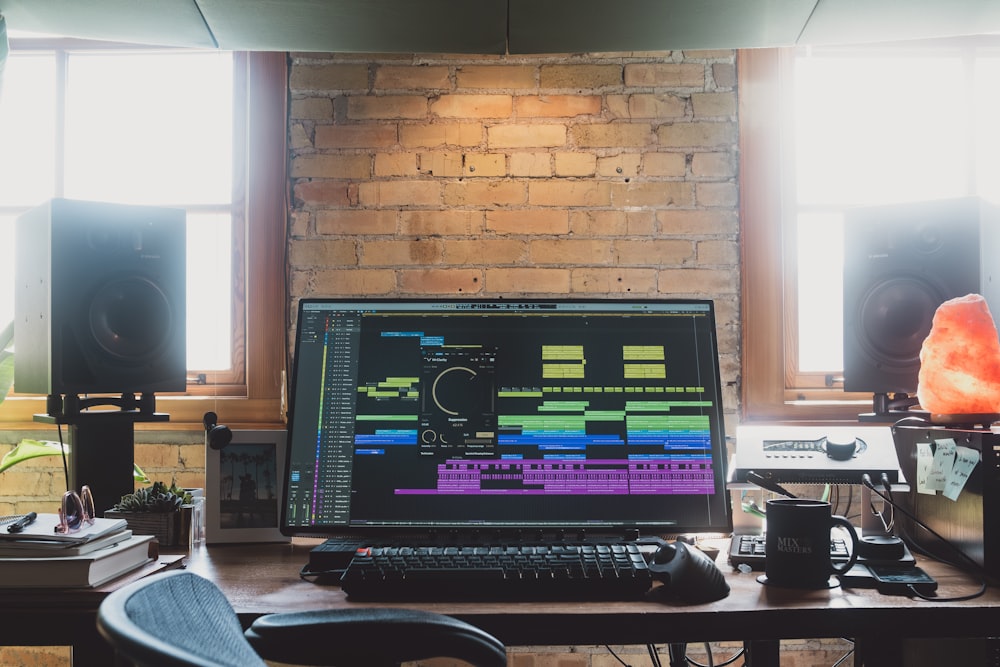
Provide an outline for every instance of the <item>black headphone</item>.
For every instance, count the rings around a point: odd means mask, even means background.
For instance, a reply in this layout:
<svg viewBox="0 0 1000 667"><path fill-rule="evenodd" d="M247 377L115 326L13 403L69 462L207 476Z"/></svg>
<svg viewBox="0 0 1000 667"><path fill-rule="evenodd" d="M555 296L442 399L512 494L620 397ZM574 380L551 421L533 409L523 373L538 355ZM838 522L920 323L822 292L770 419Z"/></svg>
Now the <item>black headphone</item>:
<svg viewBox="0 0 1000 667"><path fill-rule="evenodd" d="M233 435L231 429L227 426L218 424L218 416L213 412L206 412L203 417L203 421L206 433L206 443L213 449L220 450L224 448L231 442Z"/></svg>

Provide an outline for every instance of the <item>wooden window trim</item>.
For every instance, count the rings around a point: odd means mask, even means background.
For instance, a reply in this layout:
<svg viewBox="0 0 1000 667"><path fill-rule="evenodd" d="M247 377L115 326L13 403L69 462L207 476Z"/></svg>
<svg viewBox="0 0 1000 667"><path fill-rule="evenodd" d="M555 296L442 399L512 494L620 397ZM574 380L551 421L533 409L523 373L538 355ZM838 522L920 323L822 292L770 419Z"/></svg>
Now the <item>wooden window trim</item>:
<svg viewBox="0 0 1000 667"><path fill-rule="evenodd" d="M740 198L742 289L742 378L741 421L857 421L858 413L871 411L870 399L861 396L847 395L839 389L807 388L791 391L786 390L790 365L785 355L785 337L794 333L788 325L796 316L789 306L795 287L785 266L794 246L781 226L789 204L782 189L786 181L782 172L788 148L781 131L787 126L786 92L782 86L783 75L790 64L791 49L750 49L737 52L740 136Z"/></svg>
<svg viewBox="0 0 1000 667"><path fill-rule="evenodd" d="M245 60L247 83L247 149L245 178L246 236L242 251L237 248L235 259L245 263L246 338L245 343L246 385L223 385L207 386L183 395L167 394L157 397L156 410L170 415L170 421L149 426L158 430L190 430L195 424L200 429L203 413L213 411L230 427L270 425L282 423L284 414L283 391L287 351L286 336L288 318L286 276L287 55L283 53L248 53ZM0 407L0 425L9 430L39 428L32 415L45 413L45 397L11 396ZM137 429L147 428L139 423Z"/></svg>

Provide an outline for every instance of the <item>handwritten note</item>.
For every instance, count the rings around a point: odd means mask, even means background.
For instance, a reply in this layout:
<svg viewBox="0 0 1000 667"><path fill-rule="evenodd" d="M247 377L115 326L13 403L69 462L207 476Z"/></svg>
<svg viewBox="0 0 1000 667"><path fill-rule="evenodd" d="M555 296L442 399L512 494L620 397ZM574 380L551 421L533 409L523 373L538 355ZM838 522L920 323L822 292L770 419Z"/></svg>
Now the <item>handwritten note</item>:
<svg viewBox="0 0 1000 667"><path fill-rule="evenodd" d="M955 458L957 445L953 439L948 438L935 441L935 450L931 470L928 479L928 488L937 491L942 491L945 489L946 481L951 471Z"/></svg>
<svg viewBox="0 0 1000 667"><path fill-rule="evenodd" d="M954 463L946 480L943 495L955 502L964 488L972 472L980 460L980 451L973 449L959 446L956 447Z"/></svg>
<svg viewBox="0 0 1000 667"><path fill-rule="evenodd" d="M923 494L936 495L937 490L930 487L929 480L932 468L934 455L930 442L917 442L916 447L917 458L916 465L916 472L917 492Z"/></svg>

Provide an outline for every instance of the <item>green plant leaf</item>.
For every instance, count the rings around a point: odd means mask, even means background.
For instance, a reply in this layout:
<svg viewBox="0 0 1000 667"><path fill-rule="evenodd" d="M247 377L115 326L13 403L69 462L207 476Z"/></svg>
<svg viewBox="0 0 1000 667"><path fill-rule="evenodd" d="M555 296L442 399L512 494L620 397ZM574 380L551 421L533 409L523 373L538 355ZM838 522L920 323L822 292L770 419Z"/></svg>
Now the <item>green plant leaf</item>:
<svg viewBox="0 0 1000 667"><path fill-rule="evenodd" d="M149 483L150 479L146 475L142 469L136 464L134 462L133 467L133 476L135 481L141 483Z"/></svg>
<svg viewBox="0 0 1000 667"><path fill-rule="evenodd" d="M29 459L46 456L61 455L64 446L68 454L69 449L67 444L62 446L58 442L24 439L17 446L0 459L0 473L17 464Z"/></svg>

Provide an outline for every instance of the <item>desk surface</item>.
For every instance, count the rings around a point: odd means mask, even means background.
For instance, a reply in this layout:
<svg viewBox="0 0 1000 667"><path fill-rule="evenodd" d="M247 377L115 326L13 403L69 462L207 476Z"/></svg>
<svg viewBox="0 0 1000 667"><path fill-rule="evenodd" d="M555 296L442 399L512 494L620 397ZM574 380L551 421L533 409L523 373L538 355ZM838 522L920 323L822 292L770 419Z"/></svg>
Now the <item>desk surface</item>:
<svg viewBox="0 0 1000 667"><path fill-rule="evenodd" d="M757 582L757 573L738 573L725 563L726 551L722 548L719 563L731 587L731 595L717 602L695 605L630 602L577 603L573 602L492 603L472 602L406 603L351 603L338 587L318 585L301 579L298 571L307 561L311 544L273 544L269 545L224 545L197 548L187 559L189 569L218 583L244 620L268 613L359 606L405 607L427 609L463 618L490 632L509 645L637 644L723 640L766 640L831 637L877 637L890 628L896 637L985 637L995 635L1000 623L1000 590L992 588L979 598L960 602L927 601L900 596L886 596L869 589L837 588L819 591L799 591L765 586ZM920 564L938 580L940 598L967 594L979 588L977 580L943 565L921 559Z"/></svg>

